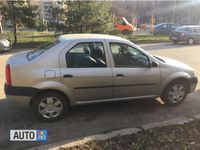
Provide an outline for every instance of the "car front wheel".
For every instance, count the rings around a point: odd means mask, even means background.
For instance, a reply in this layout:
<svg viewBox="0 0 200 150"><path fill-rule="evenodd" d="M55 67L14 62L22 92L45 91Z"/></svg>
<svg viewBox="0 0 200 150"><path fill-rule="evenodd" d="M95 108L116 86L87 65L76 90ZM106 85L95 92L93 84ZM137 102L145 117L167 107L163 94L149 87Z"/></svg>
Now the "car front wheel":
<svg viewBox="0 0 200 150"><path fill-rule="evenodd" d="M64 114L65 114L67 110L69 105L68 104L66 99L62 94L55 92L46 92L41 94L34 100L36 100L33 106L34 111L38 118L44 121L54 121L62 118Z"/></svg>
<svg viewBox="0 0 200 150"><path fill-rule="evenodd" d="M188 93L188 86L185 81L180 80L176 80L178 81L175 81L169 84L166 88L162 96L161 95L161 99L166 103L164 104L171 105L177 105L181 103L186 97Z"/></svg>
<svg viewBox="0 0 200 150"><path fill-rule="evenodd" d="M190 45L194 44L194 39L193 38L189 38L188 41L189 46Z"/></svg>

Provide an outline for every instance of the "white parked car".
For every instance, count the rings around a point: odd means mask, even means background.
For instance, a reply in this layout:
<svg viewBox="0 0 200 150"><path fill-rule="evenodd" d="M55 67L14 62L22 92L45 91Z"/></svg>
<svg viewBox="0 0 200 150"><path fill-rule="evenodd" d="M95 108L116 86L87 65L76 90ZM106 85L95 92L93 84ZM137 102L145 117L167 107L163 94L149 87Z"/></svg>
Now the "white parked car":
<svg viewBox="0 0 200 150"><path fill-rule="evenodd" d="M1 39L0 40L0 51L4 50L8 50L10 47L10 43L7 39L3 38Z"/></svg>

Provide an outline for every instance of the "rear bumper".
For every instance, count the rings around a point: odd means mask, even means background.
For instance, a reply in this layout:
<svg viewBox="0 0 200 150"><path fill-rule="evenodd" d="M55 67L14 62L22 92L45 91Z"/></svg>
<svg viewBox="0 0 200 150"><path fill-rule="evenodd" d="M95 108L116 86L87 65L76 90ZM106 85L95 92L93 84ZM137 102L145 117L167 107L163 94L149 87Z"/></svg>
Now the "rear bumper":
<svg viewBox="0 0 200 150"><path fill-rule="evenodd" d="M40 90L35 88L29 87L21 87L11 86L7 86L5 83L4 86L4 91L6 95L19 96L24 96L31 97L35 95L35 94Z"/></svg>
<svg viewBox="0 0 200 150"><path fill-rule="evenodd" d="M193 92L196 88L198 82L198 78L196 77L194 77L189 80L190 88L189 93Z"/></svg>
<svg viewBox="0 0 200 150"><path fill-rule="evenodd" d="M5 83L4 86L4 91L6 96L6 100L9 101L10 105L20 107L29 106L31 99L39 90L39 89L27 87L21 87L7 86Z"/></svg>

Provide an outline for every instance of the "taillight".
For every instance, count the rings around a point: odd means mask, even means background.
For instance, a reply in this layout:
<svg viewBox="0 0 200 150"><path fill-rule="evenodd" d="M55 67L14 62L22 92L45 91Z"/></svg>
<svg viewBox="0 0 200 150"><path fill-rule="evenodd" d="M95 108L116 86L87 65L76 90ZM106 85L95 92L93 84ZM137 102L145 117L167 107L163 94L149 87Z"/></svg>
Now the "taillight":
<svg viewBox="0 0 200 150"><path fill-rule="evenodd" d="M10 65L8 63L6 66L6 85L11 86L11 78Z"/></svg>

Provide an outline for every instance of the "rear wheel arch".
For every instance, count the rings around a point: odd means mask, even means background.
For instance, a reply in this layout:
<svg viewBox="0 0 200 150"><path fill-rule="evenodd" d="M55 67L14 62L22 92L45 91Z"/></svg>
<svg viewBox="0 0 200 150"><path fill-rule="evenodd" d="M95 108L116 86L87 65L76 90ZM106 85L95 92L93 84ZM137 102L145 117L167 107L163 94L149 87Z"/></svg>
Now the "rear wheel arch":
<svg viewBox="0 0 200 150"><path fill-rule="evenodd" d="M69 106L71 106L71 104L68 96L63 92L59 90L55 89L43 89L45 90L41 90L34 95L31 99L30 104L29 102L29 106L33 106L34 102L35 99L39 96L44 93L52 92L60 94L64 97L65 97L66 100Z"/></svg>

